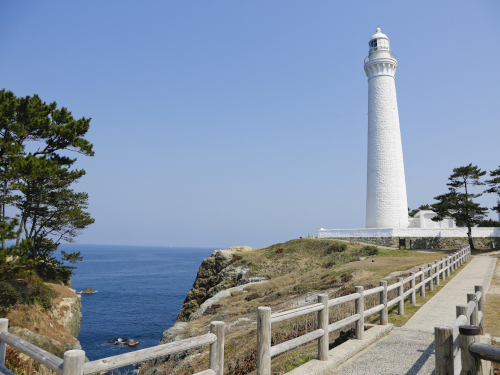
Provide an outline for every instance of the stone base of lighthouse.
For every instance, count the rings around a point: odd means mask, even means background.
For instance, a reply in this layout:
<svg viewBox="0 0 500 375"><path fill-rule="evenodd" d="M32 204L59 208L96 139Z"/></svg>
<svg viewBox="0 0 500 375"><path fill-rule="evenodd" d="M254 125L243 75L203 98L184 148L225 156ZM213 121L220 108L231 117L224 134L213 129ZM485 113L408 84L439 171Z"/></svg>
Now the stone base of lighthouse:
<svg viewBox="0 0 500 375"><path fill-rule="evenodd" d="M442 229L437 228L433 229L429 228L401 228L353 229L320 229L317 238L319 239L323 238L363 242L381 246L398 247L401 240L405 240L406 249L450 249L465 245L468 245L467 228L463 227L455 228ZM475 248L496 249L500 249L500 228L490 227L476 227L471 229Z"/></svg>

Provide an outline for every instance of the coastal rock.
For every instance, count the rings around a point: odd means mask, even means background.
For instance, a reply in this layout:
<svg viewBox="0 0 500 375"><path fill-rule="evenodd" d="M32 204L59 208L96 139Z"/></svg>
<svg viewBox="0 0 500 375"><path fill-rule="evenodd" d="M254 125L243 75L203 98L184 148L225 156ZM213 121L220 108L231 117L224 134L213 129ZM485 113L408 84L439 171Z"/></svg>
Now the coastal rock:
<svg viewBox="0 0 500 375"><path fill-rule="evenodd" d="M61 358L63 357L65 351L70 350L81 350L82 348L78 340L76 340L69 342L62 342L36 333L29 330L25 328L18 328L20 327L9 327L9 333L10 333L30 343L39 347L44 350L49 352Z"/></svg>
<svg viewBox="0 0 500 375"><path fill-rule="evenodd" d="M30 308L14 309L8 312L6 317L9 319L9 332L14 335L55 355L62 358L65 352L69 350L81 349L81 345L77 339L79 333L82 316L80 312L81 308L81 297L75 293L75 291L63 285L59 284L47 283L52 288L54 295L51 300L51 306L47 310L33 304ZM50 370L42 366L37 370L37 374L44 375L50 375L55 374ZM21 353L19 359L24 362L29 362L30 358Z"/></svg>
<svg viewBox="0 0 500 375"><path fill-rule="evenodd" d="M64 327L73 337L77 338L79 334L80 330L82 317L81 310L82 307L81 302L81 296L75 294L75 297L66 297L61 299L63 300L50 309L49 315L56 321Z"/></svg>
<svg viewBox="0 0 500 375"><path fill-rule="evenodd" d="M239 280L237 285L239 286L252 283L258 283L263 281L267 281L269 279L266 277L251 277L249 278L243 278Z"/></svg>
<svg viewBox="0 0 500 375"><path fill-rule="evenodd" d="M112 343L114 345L122 345L130 347L135 347L139 345L139 343L137 340L125 338L118 338L108 341L108 343Z"/></svg>
<svg viewBox="0 0 500 375"><path fill-rule="evenodd" d="M88 288L82 289L84 290L80 293L87 294L91 294L96 293L96 291L92 289L87 287Z"/></svg>
<svg viewBox="0 0 500 375"><path fill-rule="evenodd" d="M239 282L249 270L249 268L229 266L236 252L250 251L253 248L246 246L234 246L224 250L215 250L210 257L203 260L198 270L196 279L191 290L188 293L179 313L177 320L181 322L185 322L189 320L191 315L198 310L205 301L222 291L230 288L236 286Z"/></svg>
<svg viewBox="0 0 500 375"><path fill-rule="evenodd" d="M245 280L249 282L245 282L241 285L234 287L221 291L214 296L208 299L200 305L200 306L195 312L190 315L188 320L191 321L195 320L199 318L203 315L205 311L215 303L226 297L230 297L234 291L241 291L248 286L255 284L259 284L267 281L268 279L265 277L254 277L256 278L243 279L239 281Z"/></svg>

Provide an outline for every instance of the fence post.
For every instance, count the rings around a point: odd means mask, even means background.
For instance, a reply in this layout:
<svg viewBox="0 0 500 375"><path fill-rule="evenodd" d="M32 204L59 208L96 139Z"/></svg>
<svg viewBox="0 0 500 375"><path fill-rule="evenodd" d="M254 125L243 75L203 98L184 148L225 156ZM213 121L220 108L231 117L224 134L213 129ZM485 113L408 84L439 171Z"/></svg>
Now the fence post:
<svg viewBox="0 0 500 375"><path fill-rule="evenodd" d="M404 292L403 279L402 277L398 277L397 280L398 283L402 283L401 284L398 288L398 297L401 297L401 299L398 303L398 315L404 315L404 301L403 294Z"/></svg>
<svg viewBox="0 0 500 375"><path fill-rule="evenodd" d="M433 291L433 280L434 278L433 273L433 269L432 264L428 264L429 269L429 273L428 275L430 278L431 279L429 285L429 291Z"/></svg>
<svg viewBox="0 0 500 375"><path fill-rule="evenodd" d="M415 274L414 272L410 272L410 276L413 278L410 281L410 287L413 291L410 296L410 301L412 305L416 305L416 298L415 281Z"/></svg>
<svg viewBox="0 0 500 375"><path fill-rule="evenodd" d="M223 375L224 365L224 334L225 326L224 322L220 321L212 321L210 324L210 332L217 336L217 342L210 344L209 363L209 368L214 371L216 375Z"/></svg>
<svg viewBox="0 0 500 375"><path fill-rule="evenodd" d="M0 366L5 366L6 346L5 342L0 342ZM8 324L9 320L5 318L1 318L0 321L0 332L8 332Z"/></svg>
<svg viewBox="0 0 500 375"><path fill-rule="evenodd" d="M85 352L82 350L69 350L64 353L63 364L63 375L82 375L84 374L83 370L83 366L85 361Z"/></svg>
<svg viewBox="0 0 500 375"><path fill-rule="evenodd" d="M483 286L479 285L475 285L475 292L481 292L481 297L479 301L478 302L478 310L482 312L482 318L480 322L479 321L479 326L481 331L480 334L484 336L485 322L485 311L484 313L485 305L485 294L483 290Z"/></svg>
<svg viewBox="0 0 500 375"><path fill-rule="evenodd" d="M419 267L419 271L422 272L420 276L419 283L423 283L422 284L420 288L420 293L421 297L425 297L425 281L424 283L425 277L425 272L423 271L424 269L423 267Z"/></svg>
<svg viewBox="0 0 500 375"><path fill-rule="evenodd" d="M449 277L450 277L451 272L450 270L451 266L450 257L446 257L446 276Z"/></svg>
<svg viewBox="0 0 500 375"><path fill-rule="evenodd" d="M318 339L318 356L319 360L324 361L328 360L329 342L329 334L328 329L329 319L328 298L328 294L319 294L318 297L318 302L324 305L323 310L318 311L318 328L324 330L324 335Z"/></svg>
<svg viewBox="0 0 500 375"><path fill-rule="evenodd" d="M360 315L360 319L355 323L355 333L356 339L362 340L364 337L364 290L363 286L356 286L355 289L355 293L359 293L360 297L359 298L355 300L355 314L359 314Z"/></svg>
<svg viewBox="0 0 500 375"><path fill-rule="evenodd" d="M466 321L466 325L470 325L470 317L468 317L467 316L468 307L467 305L457 305L456 308L456 315L457 319L460 315L463 315L467 317L467 323Z"/></svg>
<svg viewBox="0 0 500 375"><path fill-rule="evenodd" d="M257 318L257 375L271 375L271 359L270 355L271 341L271 307L258 307Z"/></svg>
<svg viewBox="0 0 500 375"><path fill-rule="evenodd" d="M440 259L441 267L440 266L441 274L441 278L444 282L446 276L445 275L446 271L445 273L445 259L443 258Z"/></svg>
<svg viewBox="0 0 500 375"><path fill-rule="evenodd" d="M434 262L435 268L435 281L436 285L440 285L440 281L439 268L439 264L437 260Z"/></svg>
<svg viewBox="0 0 500 375"><path fill-rule="evenodd" d="M387 325L388 323L388 317L387 296L387 281L382 279L379 283L379 285L384 287L384 288L380 293L380 304L384 304L384 308L380 311L380 324L383 325Z"/></svg>
<svg viewBox="0 0 500 375"><path fill-rule="evenodd" d="M469 374L473 375L480 374L481 370L481 360L475 358L470 354L469 350L469 346L474 343L480 341L480 331L479 327L473 326L460 326L459 331L460 333L458 337L458 346L461 350L462 374Z"/></svg>
<svg viewBox="0 0 500 375"><path fill-rule="evenodd" d="M453 335L453 329L450 327L434 327L435 335L435 375L454 375Z"/></svg>
<svg viewBox="0 0 500 375"><path fill-rule="evenodd" d="M470 316L470 324L473 326L478 326L478 304L477 297L475 293L468 293L467 296L467 302L473 301L475 302L475 306Z"/></svg>

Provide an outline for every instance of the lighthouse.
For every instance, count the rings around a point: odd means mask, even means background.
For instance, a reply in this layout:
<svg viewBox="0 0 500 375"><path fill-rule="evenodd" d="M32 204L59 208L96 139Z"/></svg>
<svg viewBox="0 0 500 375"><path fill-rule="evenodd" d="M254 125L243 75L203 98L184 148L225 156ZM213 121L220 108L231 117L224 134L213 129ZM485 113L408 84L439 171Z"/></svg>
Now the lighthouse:
<svg viewBox="0 0 500 375"><path fill-rule="evenodd" d="M408 228L408 209L401 136L395 84L395 75L397 64L396 56L391 52L389 39L378 27L369 42L369 53L364 62L364 69L368 79L368 146L367 177L366 228Z"/></svg>

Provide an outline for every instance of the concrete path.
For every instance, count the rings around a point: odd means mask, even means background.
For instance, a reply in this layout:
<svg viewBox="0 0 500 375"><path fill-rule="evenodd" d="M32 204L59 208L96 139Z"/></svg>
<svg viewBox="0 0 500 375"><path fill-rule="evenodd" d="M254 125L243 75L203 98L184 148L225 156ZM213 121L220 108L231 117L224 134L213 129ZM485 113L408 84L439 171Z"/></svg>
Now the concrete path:
<svg viewBox="0 0 500 375"><path fill-rule="evenodd" d="M463 269L442 289L422 307L415 314L403 327L394 329L390 334L373 344L338 367L330 374L343 375L362 375L366 374L381 375L428 375L434 373L434 326L450 326L456 318L456 305L465 305L467 301L466 293L474 293L474 285L482 285L487 292L494 271L497 258L481 256L473 258L469 264Z"/></svg>

